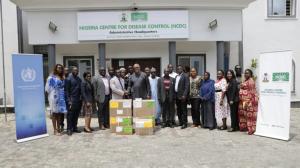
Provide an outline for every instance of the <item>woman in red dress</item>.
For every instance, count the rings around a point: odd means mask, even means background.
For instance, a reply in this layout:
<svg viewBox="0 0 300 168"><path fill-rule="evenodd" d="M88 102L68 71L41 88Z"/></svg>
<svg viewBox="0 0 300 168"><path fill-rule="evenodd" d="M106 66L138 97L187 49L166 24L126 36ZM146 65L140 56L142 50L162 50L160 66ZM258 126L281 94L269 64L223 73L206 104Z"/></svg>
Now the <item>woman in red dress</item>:
<svg viewBox="0 0 300 168"><path fill-rule="evenodd" d="M248 134L251 135L255 132L256 127L256 123L258 107L258 98L256 90L255 82L252 77L253 77L253 73L250 69L246 69L244 74L245 80L240 86L239 96L240 100L239 105L239 123L240 131L248 131Z"/></svg>

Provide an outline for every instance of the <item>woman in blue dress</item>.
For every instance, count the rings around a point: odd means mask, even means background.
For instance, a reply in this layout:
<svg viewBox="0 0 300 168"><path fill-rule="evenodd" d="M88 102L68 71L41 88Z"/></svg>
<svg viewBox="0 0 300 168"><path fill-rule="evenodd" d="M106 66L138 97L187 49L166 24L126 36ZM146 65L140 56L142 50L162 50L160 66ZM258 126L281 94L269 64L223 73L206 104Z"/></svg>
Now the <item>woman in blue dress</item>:
<svg viewBox="0 0 300 168"><path fill-rule="evenodd" d="M63 113L63 114L67 113L67 111L65 99L65 94L64 87L65 83L64 74L64 68L61 64L57 64L54 69L53 73L49 76L46 83L45 90L47 92L50 109L50 113L53 125L54 131L54 135L61 135L60 124L63 119L61 114Z"/></svg>
<svg viewBox="0 0 300 168"><path fill-rule="evenodd" d="M203 83L200 88L200 98L202 99L201 112L202 127L207 128L208 128L211 130L215 129L216 125L215 112L214 106L215 107L214 103L215 101L215 92L214 81L210 79L210 73L206 72L205 71Z"/></svg>

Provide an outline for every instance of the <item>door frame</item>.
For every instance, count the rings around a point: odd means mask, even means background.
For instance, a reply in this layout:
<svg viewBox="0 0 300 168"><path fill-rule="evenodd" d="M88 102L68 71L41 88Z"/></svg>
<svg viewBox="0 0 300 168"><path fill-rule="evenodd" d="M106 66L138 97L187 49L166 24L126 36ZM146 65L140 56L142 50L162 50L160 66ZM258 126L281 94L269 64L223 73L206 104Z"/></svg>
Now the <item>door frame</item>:
<svg viewBox="0 0 300 168"><path fill-rule="evenodd" d="M164 67L162 67L162 57L131 57L121 58L123 57L119 58L117 58L113 57L115 58L110 58L111 64L112 67L112 61L114 60L118 60L133 59L146 59L144 60L149 59L159 59L160 61L160 70L163 71ZM123 68L127 69L127 67L125 67ZM150 65L149 68L151 68ZM141 71L143 71L142 68ZM161 72L160 73L161 75Z"/></svg>
<svg viewBox="0 0 300 168"><path fill-rule="evenodd" d="M94 56L63 56L63 62L64 66L66 66L67 60L68 59L91 59L92 61L92 73L91 71L93 77L95 74L95 63Z"/></svg>
<svg viewBox="0 0 300 168"><path fill-rule="evenodd" d="M202 53L196 54L195 53L191 54L184 54L186 53L181 54L177 53L179 54L176 54L176 68L178 65L178 57L183 56L203 56L204 58L204 72L206 72L206 66L207 68L206 63L206 53Z"/></svg>

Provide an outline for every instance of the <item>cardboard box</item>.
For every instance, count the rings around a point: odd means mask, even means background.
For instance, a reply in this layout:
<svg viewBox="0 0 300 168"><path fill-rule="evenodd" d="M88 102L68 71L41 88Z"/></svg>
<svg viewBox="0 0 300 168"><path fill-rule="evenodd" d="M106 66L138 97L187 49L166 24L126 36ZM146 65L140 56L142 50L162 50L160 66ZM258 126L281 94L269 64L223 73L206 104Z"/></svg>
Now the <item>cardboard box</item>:
<svg viewBox="0 0 300 168"><path fill-rule="evenodd" d="M111 133L116 133L116 127L119 126L131 126L131 128L133 124L132 117L130 116L125 117L121 116L117 116L119 117L110 117L110 125Z"/></svg>
<svg viewBox="0 0 300 168"><path fill-rule="evenodd" d="M121 116L116 116L118 117L110 117L110 125L114 125L125 126L132 125L133 121L132 123L132 117L130 116L125 117Z"/></svg>
<svg viewBox="0 0 300 168"><path fill-rule="evenodd" d="M144 136L150 135L154 135L154 128L136 128L135 131L136 136L137 135Z"/></svg>
<svg viewBox="0 0 300 168"><path fill-rule="evenodd" d="M110 125L110 132L112 133L116 133L116 125Z"/></svg>
<svg viewBox="0 0 300 168"><path fill-rule="evenodd" d="M110 116L114 117L117 116L132 116L132 100L126 99L122 99L118 100L110 100L109 107L110 112Z"/></svg>
<svg viewBox="0 0 300 168"><path fill-rule="evenodd" d="M119 135L133 135L133 127L131 126L116 126L116 134Z"/></svg>
<svg viewBox="0 0 300 168"><path fill-rule="evenodd" d="M153 100L134 100L133 103L133 116L136 117L141 117L139 118L147 117L151 117L155 115L156 106L155 105L155 101Z"/></svg>
<svg viewBox="0 0 300 168"><path fill-rule="evenodd" d="M135 134L138 135L153 135L154 133L154 129L155 125L154 118L134 118L134 122Z"/></svg>

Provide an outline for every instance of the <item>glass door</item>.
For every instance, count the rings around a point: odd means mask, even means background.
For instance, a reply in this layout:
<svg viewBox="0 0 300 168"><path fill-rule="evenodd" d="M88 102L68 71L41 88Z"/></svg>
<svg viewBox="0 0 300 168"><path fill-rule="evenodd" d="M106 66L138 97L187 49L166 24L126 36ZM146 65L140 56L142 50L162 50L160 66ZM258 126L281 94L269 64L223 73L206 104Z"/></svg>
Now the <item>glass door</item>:
<svg viewBox="0 0 300 168"><path fill-rule="evenodd" d="M64 62L65 66L69 68L70 72L75 65L78 68L79 72L79 77L82 78L83 78L83 73L85 72L89 72L93 74L94 74L94 61L93 57L64 57Z"/></svg>
<svg viewBox="0 0 300 168"><path fill-rule="evenodd" d="M205 54L178 54L177 57L177 65L182 65L184 67L195 68L197 70L198 74L202 76L204 73L206 69L206 61Z"/></svg>

